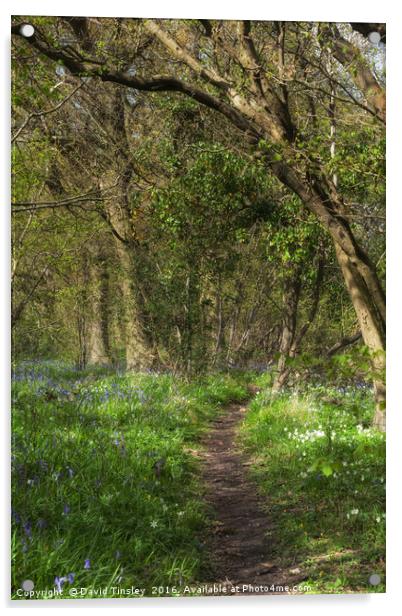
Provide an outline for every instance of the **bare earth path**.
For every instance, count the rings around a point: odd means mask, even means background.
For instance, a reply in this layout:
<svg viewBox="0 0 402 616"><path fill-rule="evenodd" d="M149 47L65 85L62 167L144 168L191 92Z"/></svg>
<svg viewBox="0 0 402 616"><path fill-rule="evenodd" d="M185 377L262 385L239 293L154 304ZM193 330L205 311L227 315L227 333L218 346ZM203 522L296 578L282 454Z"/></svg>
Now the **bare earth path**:
<svg viewBox="0 0 402 616"><path fill-rule="evenodd" d="M292 584L296 581L294 575L281 571L278 564L271 560L270 539L265 536L270 527L269 518L265 512L256 487L247 476L247 462L235 446L236 431L248 407L238 403L233 403L227 406L203 441L205 449L201 453L203 478L206 486L206 498L211 508L213 520L212 529L206 543L210 565L210 570L204 582L230 586L237 585L265 586Z"/></svg>

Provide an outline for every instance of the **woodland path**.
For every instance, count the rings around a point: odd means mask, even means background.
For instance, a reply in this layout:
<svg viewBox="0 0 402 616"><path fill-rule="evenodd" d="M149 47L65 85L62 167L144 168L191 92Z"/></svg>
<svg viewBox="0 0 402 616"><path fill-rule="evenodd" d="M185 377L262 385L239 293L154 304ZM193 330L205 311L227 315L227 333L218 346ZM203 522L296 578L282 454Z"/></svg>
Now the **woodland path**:
<svg viewBox="0 0 402 616"><path fill-rule="evenodd" d="M203 583L213 583L230 586L237 585L267 586L292 584L298 582L297 577L288 571L282 571L279 564L270 557L272 539L265 535L272 527L261 498L257 492L257 487L248 476L247 468L250 464L236 448L235 441L237 429L247 410L247 406L240 403L232 403L226 406L222 414L213 422L211 431L203 438L204 450L199 453L202 463L202 473L205 485L207 501L211 508L212 524L205 546L208 552L209 570ZM255 594L242 592L238 594Z"/></svg>

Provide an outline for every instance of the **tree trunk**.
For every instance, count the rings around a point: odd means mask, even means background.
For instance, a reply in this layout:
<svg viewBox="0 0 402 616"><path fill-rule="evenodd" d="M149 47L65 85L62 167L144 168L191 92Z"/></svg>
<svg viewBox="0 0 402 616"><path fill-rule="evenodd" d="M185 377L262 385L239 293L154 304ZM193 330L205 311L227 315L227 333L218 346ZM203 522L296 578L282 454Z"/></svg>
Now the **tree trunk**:
<svg viewBox="0 0 402 616"><path fill-rule="evenodd" d="M108 288L109 284L106 260L98 245L95 245L92 251L90 266L89 265L90 310L87 360L89 364L96 365L105 365L110 363L109 333L108 302Z"/></svg>
<svg viewBox="0 0 402 616"><path fill-rule="evenodd" d="M89 274L88 253L85 251L82 256L82 278L79 285L79 292L76 313L76 320L78 344L78 353L76 362L78 369L84 369L87 363L88 355L88 313L87 315L89 280Z"/></svg>
<svg viewBox="0 0 402 616"><path fill-rule="evenodd" d="M125 343L126 369L131 370L146 370L152 365L153 354L143 328L143 316L140 309L137 283L136 261L138 253L138 247L136 243L130 217L130 211L127 192L130 178L129 173L122 173L120 178L112 171L103 177L99 187L103 188L103 183L117 184L118 195L105 201L105 209L106 217L115 238L116 250L120 265L121 282L120 283L123 301L123 311Z"/></svg>
<svg viewBox="0 0 402 616"><path fill-rule="evenodd" d="M218 276L215 298L215 319L216 323L215 346L213 351L212 364L213 367L218 366L218 368L222 368L223 353L225 346L225 321L223 311L223 302L222 281L221 272Z"/></svg>
<svg viewBox="0 0 402 616"><path fill-rule="evenodd" d="M295 266L291 263L286 266L288 270L285 274L283 293L283 314L282 329L279 352L280 353L277 366L277 373L271 390L275 393L279 391L287 380L289 369L285 364L290 355L290 353L295 336L297 323L297 313L300 295L301 285L301 273L300 266Z"/></svg>
<svg viewBox="0 0 402 616"><path fill-rule="evenodd" d="M361 277L370 298L370 302L377 314L377 320L379 328L379 333L383 339L383 346L385 346L385 324L386 316L385 295L373 264L366 253L356 240L347 219L346 207L338 199L324 179L313 176L307 182L286 164L282 163L273 163L272 168L277 178L298 195L307 208L315 214L334 241L335 246L339 245Z"/></svg>
<svg viewBox="0 0 402 616"><path fill-rule="evenodd" d="M310 211L316 215L333 239L337 257L350 298L358 319L364 341L370 352L374 374L373 381L374 385L376 408L373 424L381 430L385 429L385 322L386 318L385 295L375 269L368 256L357 241L348 222L345 207L336 197L321 177L311 177L309 183L304 182L301 177L286 164L276 163L272 167L277 177L297 194Z"/></svg>
<svg viewBox="0 0 402 616"><path fill-rule="evenodd" d="M152 353L142 327L142 316L139 307L137 292L134 284L136 279L135 270L133 259L133 251L130 247L116 239L116 247L121 269L120 273L121 281L120 283L123 301L123 310L125 341L126 368L129 370L136 370L140 371L148 369L152 363Z"/></svg>
<svg viewBox="0 0 402 616"><path fill-rule="evenodd" d="M385 341L381 321L369 291L364 281L357 268L352 262L338 244L335 245L337 258L350 296L357 316L363 339L370 352L374 375L373 379L376 408L373 423L374 426L381 430L385 430L385 404L386 400L385 379Z"/></svg>
<svg viewBox="0 0 402 616"><path fill-rule="evenodd" d="M200 300L199 275L197 267L194 261L190 258L189 263L189 270L186 278L185 285L184 320L184 325L182 335L183 339L182 352L182 359L184 368L188 374L197 371L204 362L204 358L199 357L199 350L196 345L196 334L200 324Z"/></svg>

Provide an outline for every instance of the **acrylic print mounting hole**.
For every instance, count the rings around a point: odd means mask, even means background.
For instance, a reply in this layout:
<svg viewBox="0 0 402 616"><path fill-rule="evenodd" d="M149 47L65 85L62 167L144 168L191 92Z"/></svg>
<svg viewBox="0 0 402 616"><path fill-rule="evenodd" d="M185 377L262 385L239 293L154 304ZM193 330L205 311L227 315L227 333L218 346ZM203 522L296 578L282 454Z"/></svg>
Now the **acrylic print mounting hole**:
<svg viewBox="0 0 402 616"><path fill-rule="evenodd" d="M28 23L21 25L20 31L23 37L30 38L34 35L35 31L34 27L30 24Z"/></svg>
<svg viewBox="0 0 402 616"><path fill-rule="evenodd" d="M379 44L381 40L381 36L379 32L375 31L369 33L368 38L371 44L372 43L373 45L377 45Z"/></svg>

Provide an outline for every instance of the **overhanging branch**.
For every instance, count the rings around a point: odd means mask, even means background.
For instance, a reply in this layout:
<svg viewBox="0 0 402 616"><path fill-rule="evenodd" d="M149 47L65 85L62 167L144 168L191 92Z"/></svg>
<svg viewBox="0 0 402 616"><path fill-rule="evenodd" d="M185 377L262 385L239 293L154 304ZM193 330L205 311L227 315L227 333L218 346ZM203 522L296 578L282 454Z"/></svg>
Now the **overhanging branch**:
<svg viewBox="0 0 402 616"><path fill-rule="evenodd" d="M23 38L26 42L48 58L64 64L72 74L81 77L94 77L106 82L110 82L141 91L157 92L164 91L180 92L185 94L200 103L214 110L218 111L225 116L235 125L247 135L252 142L257 142L261 135L252 122L226 102L202 89L171 76L157 75L149 79L145 79L136 75L133 75L127 71L118 71L111 68L104 62L102 63L93 58L80 59L72 56L64 50L55 47L48 43L38 30L28 39L22 36L20 29L22 24L14 24L12 28L12 33Z"/></svg>

